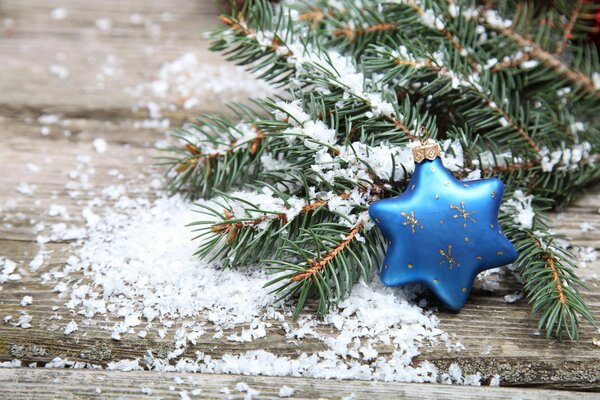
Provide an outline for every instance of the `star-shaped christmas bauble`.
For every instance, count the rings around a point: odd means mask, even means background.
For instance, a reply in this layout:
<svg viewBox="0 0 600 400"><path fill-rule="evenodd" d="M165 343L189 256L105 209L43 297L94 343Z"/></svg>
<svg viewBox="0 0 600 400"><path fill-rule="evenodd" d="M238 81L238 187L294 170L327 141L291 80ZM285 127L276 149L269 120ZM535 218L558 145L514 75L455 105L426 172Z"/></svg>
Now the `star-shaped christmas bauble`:
<svg viewBox="0 0 600 400"><path fill-rule="evenodd" d="M420 145L413 150L416 166L407 190L399 197L377 201L369 207L369 213L387 241L387 251L380 274L381 282L388 286L395 286L416 283L427 285L449 309L457 311L463 307L470 293L474 279L479 272L513 262L517 257L517 252L503 233L498 222L498 212L504 189L501 180L493 179L463 182L456 179L444 167L439 157L439 147L435 144Z"/></svg>

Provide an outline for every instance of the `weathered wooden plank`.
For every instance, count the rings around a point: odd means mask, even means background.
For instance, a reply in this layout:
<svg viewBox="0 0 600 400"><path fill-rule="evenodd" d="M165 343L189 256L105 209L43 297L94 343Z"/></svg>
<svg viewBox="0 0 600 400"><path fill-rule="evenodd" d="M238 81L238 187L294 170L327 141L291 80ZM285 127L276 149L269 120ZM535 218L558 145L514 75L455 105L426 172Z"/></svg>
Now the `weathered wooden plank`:
<svg viewBox="0 0 600 400"><path fill-rule="evenodd" d="M100 397L105 398L180 398L183 392L192 397L218 399L242 399L248 393L236 390L236 385L243 383L260 393L254 397L260 399L279 398L280 389L285 386L294 389L292 399L338 399L342 398L363 399L413 399L418 398L447 400L466 399L521 399L525 400L546 399L590 399L598 397L590 393L579 393L536 389L471 387L423 384L322 380L299 378L285 378L255 377L231 375L190 375L175 373L132 372L72 370L12 369L0 369L0 394L14 399L37 398L35 399L74 398L83 399Z"/></svg>
<svg viewBox="0 0 600 400"><path fill-rule="evenodd" d="M72 112L84 110L129 110L134 102L124 89L148 80L154 76L164 62L172 60L185 52L194 51L205 65L218 65L222 57L207 51L207 43L202 34L219 23L215 17L217 11L213 2L180 0L167 2L153 1L105 1L92 5L74 1L47 2L35 0L27 1L5 0L0 3L0 14L3 18L4 32L0 24L0 52L3 56L0 71L0 110L4 107L19 110L26 108L48 112ZM61 6L68 12L64 19L56 20L50 17L52 10ZM53 65L63 69L68 75L63 80L50 72ZM103 30L99 28L109 24L110 28Z"/></svg>

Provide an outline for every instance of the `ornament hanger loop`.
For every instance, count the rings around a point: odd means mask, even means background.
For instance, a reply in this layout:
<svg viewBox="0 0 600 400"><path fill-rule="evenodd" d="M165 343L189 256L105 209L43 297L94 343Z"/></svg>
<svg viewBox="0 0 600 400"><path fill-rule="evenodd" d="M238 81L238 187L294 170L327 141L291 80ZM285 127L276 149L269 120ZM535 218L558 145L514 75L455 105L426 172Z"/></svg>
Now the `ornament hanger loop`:
<svg viewBox="0 0 600 400"><path fill-rule="evenodd" d="M419 135L420 144L412 149L414 161L418 164L426 160L432 161L437 158L441 158L441 152L438 144L434 142L429 142L428 134L426 128L422 127L426 134L425 141L423 141L422 135Z"/></svg>
<svg viewBox="0 0 600 400"><path fill-rule="evenodd" d="M419 141L421 145L422 146L428 143L429 139L429 134L427 129L425 126L421 125L420 128L421 128L421 132L419 132ZM423 131L425 134L425 139L423 142Z"/></svg>

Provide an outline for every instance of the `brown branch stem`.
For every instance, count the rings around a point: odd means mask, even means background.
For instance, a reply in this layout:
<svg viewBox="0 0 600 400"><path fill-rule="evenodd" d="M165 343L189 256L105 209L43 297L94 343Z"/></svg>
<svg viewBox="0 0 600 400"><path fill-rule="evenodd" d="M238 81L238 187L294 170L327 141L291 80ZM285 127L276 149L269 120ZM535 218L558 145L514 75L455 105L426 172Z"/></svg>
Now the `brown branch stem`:
<svg viewBox="0 0 600 400"><path fill-rule="evenodd" d="M565 305L566 301L564 293L564 290L559 278L558 271L555 265L555 260L553 256L547 255L545 259L547 267L551 270L552 277L558 296L559 302L563 305Z"/></svg>
<svg viewBox="0 0 600 400"><path fill-rule="evenodd" d="M530 56L538 60L551 69L563 76L575 86L581 86L586 92L594 95L600 98L600 91L596 90L594 85L590 78L579 72L573 70L554 55L549 53L542 49L534 42L522 36L513 30L488 24L486 24L487 27L508 38L521 47L531 47Z"/></svg>
<svg viewBox="0 0 600 400"><path fill-rule="evenodd" d="M577 0L576 6L571 15L563 33L563 37L561 41L558 45L555 51L555 55L560 55L566 46L567 42L571 37L571 33L574 26L577 20L578 16L581 11L583 0Z"/></svg>
<svg viewBox="0 0 600 400"><path fill-rule="evenodd" d="M328 264L354 240L356 236L364 226L363 221L354 226L347 237L326 255L317 262L317 261L310 259L309 262L311 266L306 270L293 276L291 280L295 282L298 282L313 278L317 274L321 272Z"/></svg>
<svg viewBox="0 0 600 400"><path fill-rule="evenodd" d="M389 23L384 23L355 29L348 27L335 31L331 34L335 37L345 36L349 42L353 42L356 37L369 33L390 31L398 29L397 25Z"/></svg>
<svg viewBox="0 0 600 400"><path fill-rule="evenodd" d="M192 157L181 162L175 170L178 173L182 173L188 170L189 168L202 163L206 163L232 153L237 145L235 140L230 143L226 152L218 152L207 155L202 155L200 149L194 145L188 143L185 147ZM250 141L241 144L249 144L249 152L253 155L256 153L260 145L265 139L266 135L254 125L252 125L252 129L257 133L254 139Z"/></svg>
<svg viewBox="0 0 600 400"><path fill-rule="evenodd" d="M488 101L488 106L503 118L528 144L538 155L540 153L540 149L528 133L511 118L504 110L497 106L495 106Z"/></svg>

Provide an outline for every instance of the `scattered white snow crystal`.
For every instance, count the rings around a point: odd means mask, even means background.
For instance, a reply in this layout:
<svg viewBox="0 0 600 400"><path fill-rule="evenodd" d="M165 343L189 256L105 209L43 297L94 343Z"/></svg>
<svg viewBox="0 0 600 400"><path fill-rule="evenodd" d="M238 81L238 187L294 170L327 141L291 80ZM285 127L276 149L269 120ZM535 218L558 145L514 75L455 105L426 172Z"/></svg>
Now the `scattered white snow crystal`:
<svg viewBox="0 0 600 400"><path fill-rule="evenodd" d="M537 60L529 60L521 63L520 68L524 70L530 70L538 66L539 65L539 61Z"/></svg>
<svg viewBox="0 0 600 400"><path fill-rule="evenodd" d="M457 363L452 363L449 368L447 373L442 374L440 381L445 384L450 384L455 383L464 385L481 386L481 375L479 372L475 374L463 376L462 371L460 367Z"/></svg>
<svg viewBox="0 0 600 400"><path fill-rule="evenodd" d="M51 114L44 114L39 117L38 116L37 122L43 125L48 125L57 124L60 120L60 119L57 115Z"/></svg>
<svg viewBox="0 0 600 400"><path fill-rule="evenodd" d="M500 385L500 375L496 374L491 378L489 386L494 387L499 387Z"/></svg>
<svg viewBox="0 0 600 400"><path fill-rule="evenodd" d="M284 385L279 390L278 396L281 398L291 397L295 393L295 389Z"/></svg>
<svg viewBox="0 0 600 400"><path fill-rule="evenodd" d="M143 368L139 366L139 362L137 359L133 360L129 359L125 359L117 362L111 362L107 364L107 370L117 370L126 372L130 371L139 370L143 370Z"/></svg>
<svg viewBox="0 0 600 400"><path fill-rule="evenodd" d="M131 14L129 18L129 22L133 25L140 25L143 23L143 19L144 20L142 15L137 13L133 13L135 14Z"/></svg>
<svg viewBox="0 0 600 400"><path fill-rule="evenodd" d="M23 297L20 303L21 306L24 307L29 305L32 304L33 301L32 296L27 295Z"/></svg>
<svg viewBox="0 0 600 400"><path fill-rule="evenodd" d="M71 320L67 325L64 330L64 334L67 335L69 335L73 332L77 330L78 330L78 326L76 322L73 320Z"/></svg>
<svg viewBox="0 0 600 400"><path fill-rule="evenodd" d="M542 156L541 164L543 172L549 172L556 168L560 170L576 169L581 161L589 156L591 149L591 145L588 141L568 147L564 143L561 145L561 149L555 150L551 152L545 147L541 149L540 155Z"/></svg>
<svg viewBox="0 0 600 400"><path fill-rule="evenodd" d="M69 215L67 211L66 206L54 204L51 204L48 211L48 215L52 217L60 217L64 219L69 219Z"/></svg>
<svg viewBox="0 0 600 400"><path fill-rule="evenodd" d="M104 32L105 32L109 31L112 27L112 22L110 19L106 18L97 18L95 22L96 27L100 30Z"/></svg>
<svg viewBox="0 0 600 400"><path fill-rule="evenodd" d="M514 303L523 298L523 292L519 292L512 294L508 294L504 296L504 301L507 303Z"/></svg>
<svg viewBox="0 0 600 400"><path fill-rule="evenodd" d="M513 221L523 228L528 229L532 228L535 215L532 205L533 195L526 195L522 190L516 190L513 195L513 197L505 201L501 208L504 212L506 212L513 217Z"/></svg>
<svg viewBox="0 0 600 400"><path fill-rule="evenodd" d="M98 154L104 154L107 150L107 143L105 139L101 138L97 138L93 140L92 144L95 150Z"/></svg>
<svg viewBox="0 0 600 400"><path fill-rule="evenodd" d="M31 322L33 318L32 316L25 313L22 313L22 314L19 318L16 324L12 324L15 326L25 329L31 328L33 326L29 323Z"/></svg>
<svg viewBox="0 0 600 400"><path fill-rule="evenodd" d="M190 205L178 197L162 197L152 204L142 199L136 200L128 199L128 208L135 210L132 216L125 210L117 208L108 210L101 221L88 227L88 238L67 270L82 270L101 291L95 293L91 287L83 297L74 292L71 296L70 307L79 309L91 318L98 310L96 305L85 298L102 299L114 308L126 305L132 311L140 312L150 323L155 317L168 318L203 315L212 322L226 327L251 322L261 309L272 301L266 289L259 289L246 292L246 287L261 288L268 279L263 271L223 270L202 263L194 255L196 245L190 241L191 233L185 234L185 225L197 218Z"/></svg>
<svg viewBox="0 0 600 400"><path fill-rule="evenodd" d="M70 73L68 69L65 66L57 64L54 64L50 66L49 72L54 76L60 80L64 80L67 79Z"/></svg>
<svg viewBox="0 0 600 400"><path fill-rule="evenodd" d="M598 253L594 247L574 247L573 251L579 261L579 266L582 268L586 268L588 262L595 262L598 258Z"/></svg>
<svg viewBox="0 0 600 400"><path fill-rule="evenodd" d="M600 73L596 72L595 71L592 75L592 79L594 87L596 90L600 90Z"/></svg>
<svg viewBox="0 0 600 400"><path fill-rule="evenodd" d="M488 10L485 14L485 16L486 22L492 26L500 28L508 28L512 25L512 21L507 19L503 19L498 13L496 10Z"/></svg>
<svg viewBox="0 0 600 400"><path fill-rule="evenodd" d="M595 229L594 225L588 222L584 222L580 224L579 223L580 229L581 231L585 233L585 232L594 231Z"/></svg>
<svg viewBox="0 0 600 400"><path fill-rule="evenodd" d="M61 20L66 18L68 14L67 10L63 8L56 8L51 11L51 17L56 20Z"/></svg>
<svg viewBox="0 0 600 400"><path fill-rule="evenodd" d="M17 281L21 279L21 276L17 273L15 273L17 265L15 262L7 258L0 257L0 264L2 267L0 270L0 284L10 281Z"/></svg>
<svg viewBox="0 0 600 400"><path fill-rule="evenodd" d="M148 395L152 395L153 394L153 390L150 388L146 386L142 386L141 388L141 392L144 394Z"/></svg>
<svg viewBox="0 0 600 400"><path fill-rule="evenodd" d="M21 367L21 361L17 359L12 359L14 360L4 362L0 362L0 368L17 368Z"/></svg>
<svg viewBox="0 0 600 400"><path fill-rule="evenodd" d="M301 100L295 100L291 102L280 101L275 104L279 109L274 110L274 115L276 119L280 121L284 121L288 122L294 126L299 126L310 120L310 116L306 113L304 111L301 105Z"/></svg>
<svg viewBox="0 0 600 400"><path fill-rule="evenodd" d="M32 196L35 192L37 190L37 186L32 184L28 184L24 182L21 182L17 187L18 192L28 196Z"/></svg>
<svg viewBox="0 0 600 400"><path fill-rule="evenodd" d="M244 398L245 400L249 400L253 398L254 396L258 396L260 393L259 391L250 387L247 383L243 382L240 382L236 384L235 389L237 391L246 393L245 397Z"/></svg>
<svg viewBox="0 0 600 400"><path fill-rule="evenodd" d="M32 273L36 271L40 268L44 261L44 256L42 253L38 253L30 262L29 265L29 269Z"/></svg>
<svg viewBox="0 0 600 400"><path fill-rule="evenodd" d="M40 171L40 167L35 164L31 163L27 163L26 165L26 169L30 172L33 173L37 173Z"/></svg>

